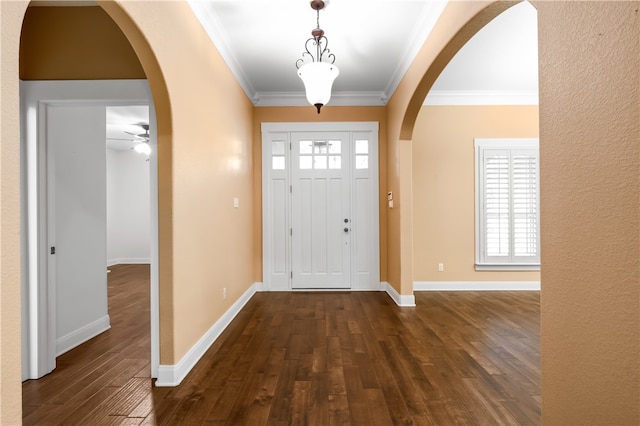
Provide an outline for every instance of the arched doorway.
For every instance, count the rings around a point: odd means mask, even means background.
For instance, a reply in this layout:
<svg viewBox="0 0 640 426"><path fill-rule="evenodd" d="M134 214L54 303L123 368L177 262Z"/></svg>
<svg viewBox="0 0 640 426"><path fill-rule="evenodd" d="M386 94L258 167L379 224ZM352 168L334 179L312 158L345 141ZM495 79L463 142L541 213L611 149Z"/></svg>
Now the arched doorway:
<svg viewBox="0 0 640 426"><path fill-rule="evenodd" d="M492 208L486 216L479 177L483 162L481 152L487 144L501 145L517 158L524 154L523 146L527 144L537 145L539 136L538 99L537 11L529 2L521 2L503 12L479 31L452 59L435 82L419 112L412 135L413 186L412 205L414 217L425 219L414 221L414 291L475 289L480 290L540 290L539 255L539 181L538 152L532 151L531 163L527 170L531 187L526 212L530 233L524 234L521 227L523 211L514 208L516 201L520 207L521 192L514 197L513 183L505 183L510 190L502 199L500 220ZM527 260L522 249L522 241L527 241ZM487 251L496 257L484 259ZM487 161L495 161L487 150ZM488 220L491 226L481 226ZM497 219L502 226L496 228Z"/></svg>
<svg viewBox="0 0 640 426"><path fill-rule="evenodd" d="M91 105L96 108L120 104L153 103L147 83L140 80L146 78L146 72L126 37L100 6L78 7L29 7L24 20L21 43L20 77L24 80L75 80L69 83L51 83L45 88L36 85L36 98L23 102L26 108L23 120L24 137L26 158L24 176L33 183L27 185L33 194L25 197L25 208L34 219L25 221L23 237L24 279L30 286L23 299L23 323L29 324L27 338L23 338L23 359L27 372L26 377L35 378L49 371L56 352L54 334L47 327L47 318L53 318L51 293L47 296L47 279L41 271L46 262L46 254L42 253L43 230L38 230L42 220L36 218L43 202L32 191L43 192L38 183L39 166L44 160L34 147L38 145L36 135L44 129L38 126L37 110L58 103L76 102L81 107ZM152 323L151 354L152 375L156 375L159 363L158 243L157 178L157 134L155 113L152 113L151 128L154 151L150 160L153 192L152 208L151 301ZM148 45L140 42L138 37L138 50L148 53L144 56L147 69L154 70L158 68ZM135 79L133 83L108 83L114 79ZM160 99L166 99L160 82L154 93L160 92ZM168 122L158 127L166 130ZM164 102L161 107L168 108L168 102ZM107 305L105 300L97 304ZM94 327L95 321L88 326Z"/></svg>
<svg viewBox="0 0 640 426"><path fill-rule="evenodd" d="M540 110L542 227L542 297L541 301L542 381L542 422L564 424L593 423L636 423L639 417L637 375L638 346L629 342L637 342L638 328L628 329L629 312L638 312L637 289L637 238L637 221L627 222L628 212L637 211L638 30L636 4L613 2L599 5L567 2L534 2L538 11L540 58ZM481 5L475 10L459 11L457 23L434 52L423 52L428 59L418 68L406 95L391 101L389 114L399 120L390 137L393 153L400 157L400 169L411 161L410 147L417 110L444 65L452 55L438 55L452 47L452 43L467 31L477 29L478 16L497 16L497 9L509 7L498 2L485 8ZM403 212L390 226L390 232L402 233L398 246L410 254L412 234L402 227L411 227L411 212ZM402 265L396 276L404 295L410 292L411 264ZM411 193L410 178L396 171L392 177L405 196ZM628 330L627 337L611 330ZM436 76L427 77L433 68ZM614 225L612 217L621 218Z"/></svg>

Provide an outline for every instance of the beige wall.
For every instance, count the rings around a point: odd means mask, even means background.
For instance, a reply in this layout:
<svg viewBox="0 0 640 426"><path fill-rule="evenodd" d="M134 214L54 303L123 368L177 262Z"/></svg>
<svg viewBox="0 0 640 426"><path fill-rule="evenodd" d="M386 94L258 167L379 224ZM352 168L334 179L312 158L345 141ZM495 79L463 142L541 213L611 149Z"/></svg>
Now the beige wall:
<svg viewBox="0 0 640 426"><path fill-rule="evenodd" d="M148 74L156 105L158 123L160 207L160 323L161 364L176 364L253 282L251 258L253 243L252 220L252 106L186 4L179 2L156 2L152 19L148 17L148 4L125 2L121 6L107 1L104 6L113 19L99 7L79 8L38 7L28 10L23 41L21 63L25 78L66 79L139 78L143 68L114 20L126 31ZM240 208L233 209L233 197L240 198ZM227 300L222 299L223 288L227 288ZM115 71L107 62L119 64ZM101 54L91 54L92 46ZM188 75L185 79L185 66L188 62Z"/></svg>
<svg viewBox="0 0 640 426"><path fill-rule="evenodd" d="M402 295L413 295L413 231L411 139L416 118L429 90L449 61L466 42L484 25L515 2L469 1L459 1L449 2L387 105L388 139L387 162L388 189L394 192L394 208L388 214L388 282Z"/></svg>
<svg viewBox="0 0 640 426"><path fill-rule="evenodd" d="M30 7L26 12L21 38L20 79L25 80L82 80L105 79L146 79L145 74L135 53L125 36L115 23L101 7Z"/></svg>
<svg viewBox="0 0 640 426"><path fill-rule="evenodd" d="M474 138L538 138L538 106L423 106L416 120L412 144L413 174L413 231L414 281L539 281L541 274L537 271L516 272L510 271L475 271L475 167ZM444 272L438 272L438 263L444 263Z"/></svg>
<svg viewBox="0 0 640 426"><path fill-rule="evenodd" d="M387 220L386 193L387 134L386 113L384 107L338 107L329 105L323 108L321 114L318 114L313 106L297 107L259 107L254 109L254 119L253 136L254 144L253 151L254 173L254 212L255 242L253 253L255 281L262 281L262 173L261 122L362 122L366 121L379 123L379 179L380 201L380 281L387 281Z"/></svg>
<svg viewBox="0 0 640 426"><path fill-rule="evenodd" d="M26 2L15 1L11 2L0 2L0 75L0 270L0 425L16 425L21 423L21 366L20 265L20 219L19 105L18 69L19 45L22 18L27 6Z"/></svg>
<svg viewBox="0 0 640 426"><path fill-rule="evenodd" d="M544 424L640 424L640 279L638 275L640 225L638 218L640 164L639 33L637 2L539 2L538 6L540 35L540 113L542 232L542 411ZM180 358L188 341L224 311L226 304L205 298L220 290L218 254L228 263L221 266L233 271L229 303L254 280L251 261L234 256L256 256L252 245L254 217L245 218L245 209L228 216L224 202L213 201L206 191L221 189L224 196L236 191L242 200L253 197L251 172L224 166L244 160L245 137L255 131L250 106L187 11L181 2L125 2L127 13L119 14L117 3L109 6L111 16L117 16L141 61L152 87L159 116L161 171L161 230L161 259L176 259L161 266L163 308L168 311L163 338L173 341L173 333L188 333L176 346L169 344L166 363ZM0 424L19 424L21 419L20 365L19 188L18 44L26 3L0 1L0 102L0 202ZM411 178L402 166L411 166L410 138L417 111L410 113L413 98L420 104L429 88L430 66L460 29L483 8L480 2L452 2L387 109L387 188L400 188L407 208L393 210L395 217L388 216L389 280L402 294L410 293L411 241ZM226 254L217 253L224 238L236 240ZM185 206L171 212L173 191ZM228 230L221 229L213 219L230 219ZM184 70L188 62L203 67L201 71ZM209 143L199 138L215 129ZM171 169L171 150L175 151L176 170ZM174 235L179 240L174 250L168 243ZM198 265L198 261L214 259L213 265ZM401 264L402 255L409 253L409 264ZM173 304L179 318L173 327ZM253 170L250 160L239 163ZM190 239L177 237L184 230ZM185 293L174 300L173 293ZM195 229L205 230L194 237ZM190 325L198 330L189 334Z"/></svg>
<svg viewBox="0 0 640 426"><path fill-rule="evenodd" d="M252 125L253 107L208 37L186 2L106 2L99 2L125 32L141 60L154 94L159 132L160 238L160 252L161 364L176 364L253 283L253 196ZM168 102L158 102L154 88L161 92L162 81L167 86ZM171 122L171 129L161 130L161 122ZM233 197L240 198L240 208L233 208ZM222 300L223 288L227 288L227 300ZM161 70L154 69L154 59Z"/></svg>
<svg viewBox="0 0 640 426"><path fill-rule="evenodd" d="M541 324L542 364L542 419L544 424L640 424L640 222L639 218L640 172L640 4L636 2L541 2L537 3L539 23L541 198L542 259Z"/></svg>

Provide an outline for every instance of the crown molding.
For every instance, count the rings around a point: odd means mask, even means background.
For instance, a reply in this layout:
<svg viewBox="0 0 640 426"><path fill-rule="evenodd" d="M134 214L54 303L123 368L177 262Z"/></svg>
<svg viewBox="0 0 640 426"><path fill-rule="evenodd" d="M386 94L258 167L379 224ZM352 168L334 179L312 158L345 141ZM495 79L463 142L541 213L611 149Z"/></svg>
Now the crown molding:
<svg viewBox="0 0 640 426"><path fill-rule="evenodd" d="M256 91L242 70L237 60L229 47L229 43L218 18L208 6L208 2L196 0L186 0L200 23L236 79L249 99L253 98ZM200 19L202 17L207 19Z"/></svg>
<svg viewBox="0 0 640 426"><path fill-rule="evenodd" d="M437 105L441 106L446 105L538 105L538 92L534 90L530 91L507 91L503 90L483 91L447 91L431 90L422 105Z"/></svg>
<svg viewBox="0 0 640 426"><path fill-rule="evenodd" d="M259 107L278 106L308 106L304 92L257 92L244 73L233 53L229 47L229 43L218 18L206 1L194 0L186 0L244 92L254 105ZM423 25L417 26L412 43L407 43L407 47L397 67L384 91L377 92L333 92L331 100L328 105L339 106L384 106L395 91L445 8L447 0L429 1L421 17ZM538 91L436 91L430 91L423 105L538 105Z"/></svg>
<svg viewBox="0 0 640 426"><path fill-rule="evenodd" d="M333 92L329 101L328 106L385 106L388 99L383 92ZM252 101L256 107L288 106L307 106L309 105L304 92L258 92L252 97Z"/></svg>
<svg viewBox="0 0 640 426"><path fill-rule="evenodd" d="M384 91L388 99L392 96L422 47L448 3L448 0L428 1L419 22L423 24L416 26L416 30L410 42L406 44L406 49L402 57L387 86Z"/></svg>
<svg viewBox="0 0 640 426"><path fill-rule="evenodd" d="M273 93L257 92L246 76L229 46L230 45L217 16L209 6L208 2L199 0L187 0L187 2L232 73L248 97L257 106L302 106L307 104L304 94L300 93L279 92ZM447 4L447 0L427 1L428 5L422 13L421 20L424 24L416 27L412 43L408 43L405 51L385 90L381 92L334 92L330 105L341 106L384 106L395 91Z"/></svg>

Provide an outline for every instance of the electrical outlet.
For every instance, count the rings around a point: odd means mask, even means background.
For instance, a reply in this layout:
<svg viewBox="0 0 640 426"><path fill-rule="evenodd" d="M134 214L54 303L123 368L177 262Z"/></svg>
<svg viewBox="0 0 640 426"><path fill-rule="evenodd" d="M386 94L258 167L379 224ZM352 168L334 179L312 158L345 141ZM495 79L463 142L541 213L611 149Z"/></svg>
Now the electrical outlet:
<svg viewBox="0 0 640 426"><path fill-rule="evenodd" d="M239 199L238 197L234 197L233 200L233 207L235 208L239 208Z"/></svg>
<svg viewBox="0 0 640 426"><path fill-rule="evenodd" d="M439 263L438 266L438 271L440 272L444 272L444 265L443 263Z"/></svg>
<svg viewBox="0 0 640 426"><path fill-rule="evenodd" d="M226 299L227 295L227 289L225 288L223 288L223 299Z"/></svg>

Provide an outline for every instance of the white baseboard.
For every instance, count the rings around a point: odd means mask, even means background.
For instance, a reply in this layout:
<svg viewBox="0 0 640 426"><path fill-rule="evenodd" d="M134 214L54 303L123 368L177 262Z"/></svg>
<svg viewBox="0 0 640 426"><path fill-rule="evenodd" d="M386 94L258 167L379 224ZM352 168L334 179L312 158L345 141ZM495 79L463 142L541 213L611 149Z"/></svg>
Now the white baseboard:
<svg viewBox="0 0 640 426"><path fill-rule="evenodd" d="M386 282L382 282L381 287L394 301L398 306L403 307L415 307L415 297L413 294L409 295L400 295L390 284Z"/></svg>
<svg viewBox="0 0 640 426"><path fill-rule="evenodd" d="M110 329L110 317L106 315L61 337L56 340L56 357L74 348L109 329Z"/></svg>
<svg viewBox="0 0 640 426"><path fill-rule="evenodd" d="M450 281L418 281L414 283L414 291L540 291L541 286L539 281Z"/></svg>
<svg viewBox="0 0 640 426"><path fill-rule="evenodd" d="M341 291L348 292L359 292L382 291L386 291L385 283L371 284L367 286L360 287L342 288L328 288L324 289L320 288L295 288L293 289L289 287L285 288L281 287L273 287L269 288L261 282L256 283L258 292L337 292Z"/></svg>
<svg viewBox="0 0 640 426"><path fill-rule="evenodd" d="M150 258L115 258L113 259L108 259L107 262L107 267L108 267L120 264L149 264L151 263Z"/></svg>
<svg viewBox="0 0 640 426"><path fill-rule="evenodd" d="M261 283L254 283L223 315L200 339L176 365L159 365L158 372L158 376L154 386L161 387L170 387L179 385L186 376L209 348L237 315L243 307L257 291L257 289L261 287Z"/></svg>

